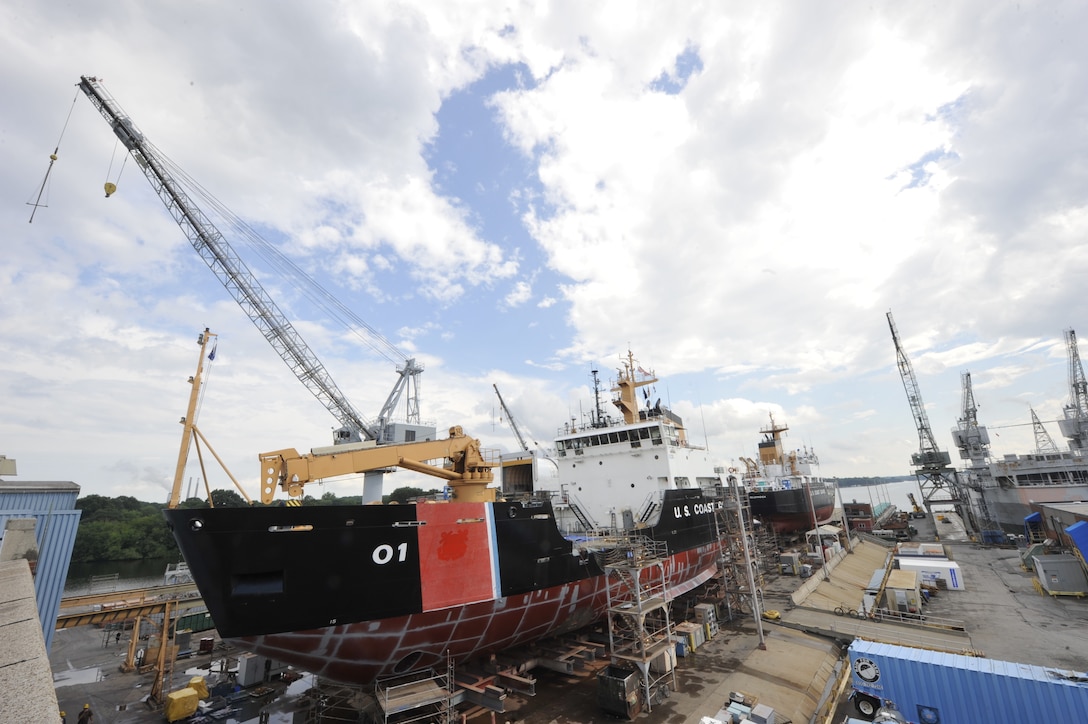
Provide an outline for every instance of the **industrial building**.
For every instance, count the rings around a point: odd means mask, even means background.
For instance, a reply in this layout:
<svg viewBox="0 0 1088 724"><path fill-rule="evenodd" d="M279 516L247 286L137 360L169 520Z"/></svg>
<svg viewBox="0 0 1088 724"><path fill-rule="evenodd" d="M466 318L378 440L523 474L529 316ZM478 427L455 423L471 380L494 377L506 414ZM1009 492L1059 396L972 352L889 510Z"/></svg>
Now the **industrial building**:
<svg viewBox="0 0 1088 724"><path fill-rule="evenodd" d="M81 513L75 505L81 487L72 482L18 482L0 479L0 562L26 559L32 573L39 620L46 650L51 646ZM15 461L4 457L0 475L15 475Z"/></svg>

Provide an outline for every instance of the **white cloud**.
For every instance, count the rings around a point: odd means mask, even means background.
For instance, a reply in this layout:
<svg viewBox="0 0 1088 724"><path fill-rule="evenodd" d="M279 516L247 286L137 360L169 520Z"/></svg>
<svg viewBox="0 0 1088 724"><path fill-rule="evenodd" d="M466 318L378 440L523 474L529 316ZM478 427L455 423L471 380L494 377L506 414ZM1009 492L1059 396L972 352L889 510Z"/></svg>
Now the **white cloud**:
<svg viewBox="0 0 1088 724"><path fill-rule="evenodd" d="M236 212L268 229L293 260L345 296L362 318L390 330L428 365L425 400L435 420L490 427L488 370L505 370L542 436L588 395L584 371L629 347L655 361L677 409L705 419L707 440L729 457L749 448L768 410L817 442L828 473L904 472L916 441L883 312L893 309L938 430L955 424L962 368L971 366L982 411L998 424L1015 424L1030 403L1052 419L1067 393L1063 328L1082 324L1088 221L1084 137L1086 53L1078 35L1087 10L1067 1L1032 8L978 1L936 11L922 6L824 7L769 3L748 7L554 3L260 3L160 5L127 1L80 3L59 14L43 4L16 0L0 9L8 105L3 135L6 199L34 198L81 73L100 74L144 132ZM323 443L331 424L207 272L132 163L127 165L112 199L99 191L116 142L78 96L42 208L28 226L29 206L0 209L7 244L0 265L0 327L6 339L3 438L27 478L83 478L89 488L115 493L121 481L151 493L171 471L185 378L194 362L189 336L206 325L222 331L230 360L209 425L245 471L259 448ZM436 114L443 102L495 68L515 63L522 83L489 99L507 139L530 161L540 188L515 184L499 195L524 212L524 241L489 231L471 192L456 198L436 187L427 147L441 136ZM301 309L285 278L259 274L361 409L378 409L393 373ZM663 76L679 81L677 57L697 53L700 67L668 94L654 85ZM1030 428L1003 429L1003 442L1030 447ZM502 309L511 328L495 329L494 309ZM53 430L64 437L68 456L57 456Z"/></svg>

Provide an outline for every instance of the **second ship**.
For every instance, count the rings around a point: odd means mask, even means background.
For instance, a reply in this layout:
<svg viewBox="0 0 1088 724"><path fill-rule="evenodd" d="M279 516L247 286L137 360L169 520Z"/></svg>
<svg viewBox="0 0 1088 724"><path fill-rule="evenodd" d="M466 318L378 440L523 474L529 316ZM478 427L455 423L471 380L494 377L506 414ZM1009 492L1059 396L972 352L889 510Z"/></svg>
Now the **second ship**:
<svg viewBox="0 0 1088 724"><path fill-rule="evenodd" d="M807 448L786 452L783 443L783 435L788 429L787 425L776 423L772 415L769 425L760 430L763 437L758 446L759 460L741 458L745 466L742 476L753 518L773 528L777 534L787 534L812 529L829 520L835 512L836 488L833 482L821 478L818 468L819 462L815 453Z"/></svg>

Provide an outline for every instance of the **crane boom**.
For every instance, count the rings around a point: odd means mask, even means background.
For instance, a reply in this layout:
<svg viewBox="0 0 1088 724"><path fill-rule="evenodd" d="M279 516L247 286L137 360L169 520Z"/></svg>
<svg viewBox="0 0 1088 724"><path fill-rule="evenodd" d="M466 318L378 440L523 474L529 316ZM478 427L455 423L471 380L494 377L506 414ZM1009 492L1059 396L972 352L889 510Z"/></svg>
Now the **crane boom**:
<svg viewBox="0 0 1088 724"><path fill-rule="evenodd" d="M513 416L507 406L498 389L497 384L492 383L501 406L523 451L529 452L530 448L522 434Z"/></svg>
<svg viewBox="0 0 1088 724"><path fill-rule="evenodd" d="M293 447L261 454L262 502L271 503L278 486L294 498L301 497L305 483L343 475L380 471L395 467L400 467L448 481L453 497L462 502L490 502L495 500L495 490L489 487L494 479L492 469L494 465L480 445L479 440L466 435L460 425L449 428L449 438L396 445L375 446L371 443L356 443L311 450L310 454L301 454ZM439 466L426 461L442 461Z"/></svg>
<svg viewBox="0 0 1088 724"><path fill-rule="evenodd" d="M912 455L912 461L916 466L929 465L948 465L951 457L946 453L941 452L935 440L911 363L902 346L891 312L889 310L887 317L896 351L898 366L919 437L919 452Z"/></svg>
<svg viewBox="0 0 1088 724"><path fill-rule="evenodd" d="M118 138L130 152L173 218L183 231L193 247L295 375L341 424L346 432L341 438L379 440L384 431L358 413L338 388L326 369L220 232L190 198L168 170L165 158L144 136L95 77L82 76L78 86L107 121ZM391 397L386 406L391 410L397 401ZM395 390L402 389L403 375Z"/></svg>

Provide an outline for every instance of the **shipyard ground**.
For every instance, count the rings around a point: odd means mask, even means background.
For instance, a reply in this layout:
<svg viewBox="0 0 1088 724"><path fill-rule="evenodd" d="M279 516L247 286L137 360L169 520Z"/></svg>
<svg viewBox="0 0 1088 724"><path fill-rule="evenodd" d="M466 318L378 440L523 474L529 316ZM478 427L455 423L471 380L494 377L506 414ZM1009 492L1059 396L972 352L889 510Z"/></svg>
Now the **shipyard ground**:
<svg viewBox="0 0 1088 724"><path fill-rule="evenodd" d="M724 625L716 637L680 660L676 671L677 689L649 711L643 710L634 719L647 724L698 724L703 717L714 715L734 691L742 691L775 708L781 722L842 721L846 714L841 689L836 687L841 666L839 646L856 636L952 651L973 650L992 658L1088 672L1088 599L1039 595L1029 573L1021 568L1017 549L979 547L961 539L952 526L945 526L940 535L963 568L968 590L943 592L924 609L928 622L963 621L967 632L895 623L856 620L834 614L834 607L854 602L874 569L882 564L887 549L874 542L862 543L853 554L845 555L827 578L820 572L807 581L789 575L768 579L764 588L766 607L778 609L783 615L778 623L763 622L764 642L762 649L756 622L750 617ZM162 714L150 711L143 702L151 687L151 676L118 672L123 647L107 643L101 631L90 627L57 632L50 655L58 702L71 715L87 702L96 710L96 724L163 722ZM494 716L496 723L555 724L607 721L598 704L596 672L608 662L599 659L572 676L536 669L536 696L508 693L504 712ZM318 721L307 717L312 681L308 676L274 699L252 703L225 722L256 722L259 711L267 711L269 724ZM175 666L175 686L181 686L200 666L217 667L225 652L218 650L212 656L194 657ZM921 540L932 540L937 531L929 520L917 521ZM489 722L494 719L487 712L468 721Z"/></svg>
<svg viewBox="0 0 1088 724"><path fill-rule="evenodd" d="M667 699L638 715L637 721L696 724L705 716L713 716L733 691L747 691L794 721L807 721L833 675L839 651L832 641L785 627L764 626L765 649L759 649L759 634L754 620L750 619L724 626L718 635L681 660L676 672L677 687ZM96 713L96 724L131 724L163 721L162 713L152 712L143 702L152 686L152 676L120 672L117 667L123 656L123 646L108 641L101 630L90 627L58 631L50 654L60 707L71 714L89 702ZM539 668L532 673L537 681L535 697L510 692L505 703L505 712L496 715L495 722L540 723L580 723L607 720L599 708L596 674L608 661L602 659L588 663L572 677ZM310 701L303 693L313 684L305 679L292 685L292 693L239 712L240 717L225 718L225 722L256 722L260 709L269 711L269 724L307 722L304 712ZM196 656L175 665L175 688L180 686L202 667L217 669L224 653L221 649L211 656ZM791 578L779 594L768 589L768 601L786 601ZM491 722L489 713L471 721Z"/></svg>

